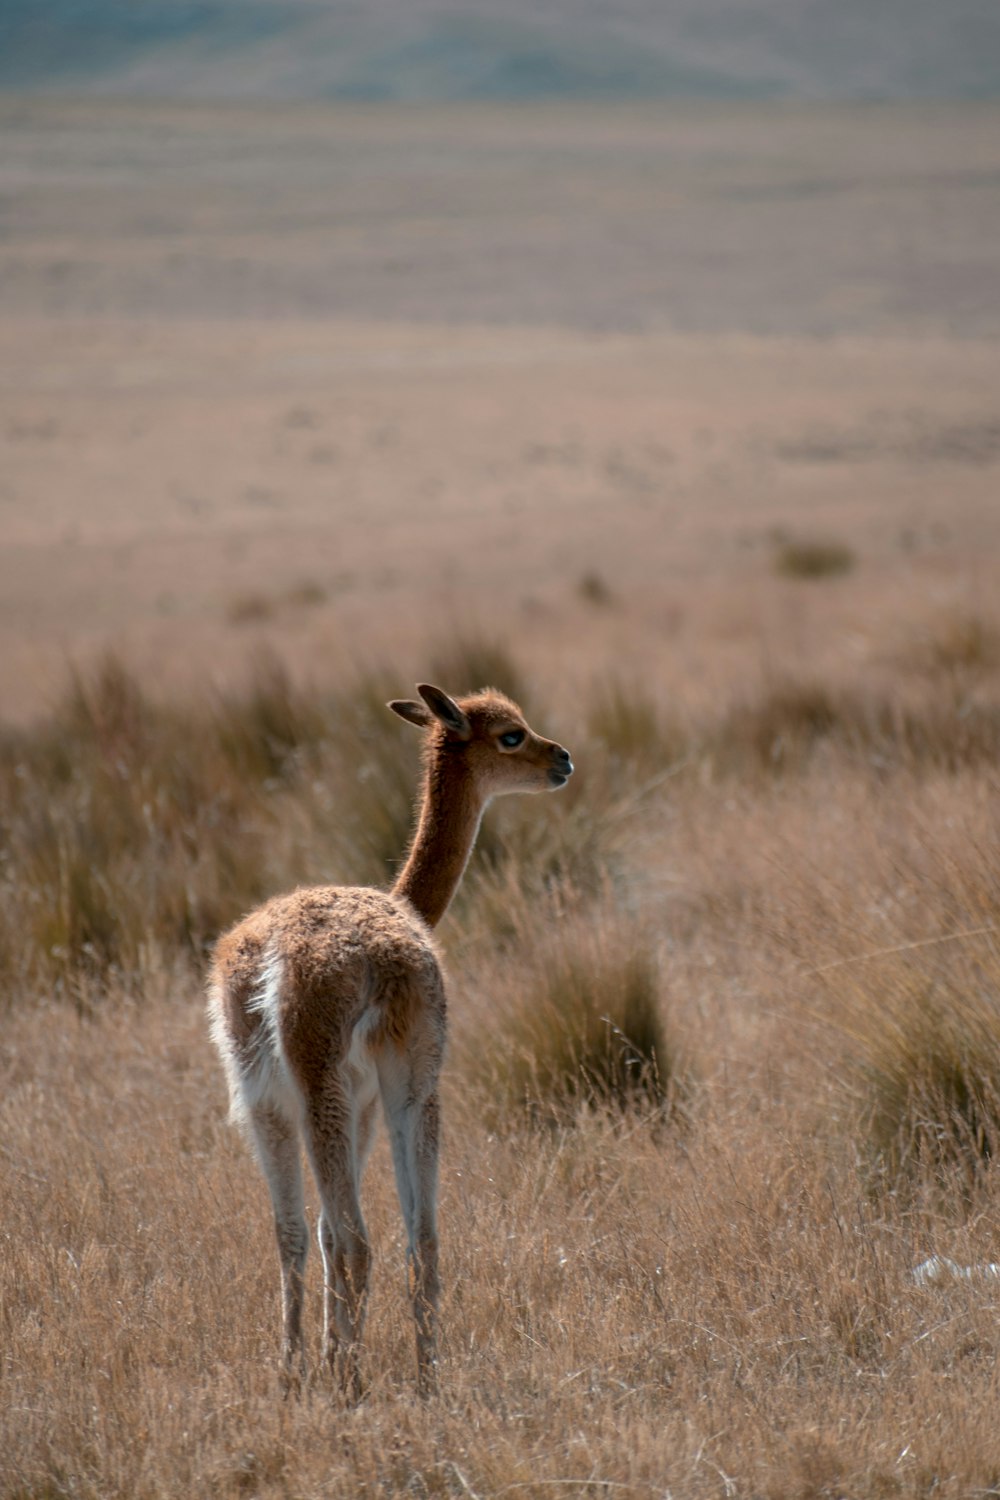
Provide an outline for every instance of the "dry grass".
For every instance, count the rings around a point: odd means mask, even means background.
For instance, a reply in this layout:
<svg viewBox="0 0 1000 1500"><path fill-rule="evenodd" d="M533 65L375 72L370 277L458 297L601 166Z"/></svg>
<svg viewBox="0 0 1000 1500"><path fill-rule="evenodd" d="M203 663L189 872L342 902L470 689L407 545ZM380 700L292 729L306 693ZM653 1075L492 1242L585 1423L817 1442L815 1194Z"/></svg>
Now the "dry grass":
<svg viewBox="0 0 1000 1500"><path fill-rule="evenodd" d="M471 1048L464 1070L482 1093L484 1119L497 1132L518 1125L523 1117L536 1122L567 1123L584 1110L650 1111L665 1108L677 1112L689 1095L689 1080L667 1037L663 983L656 946L636 922L627 920L607 899L600 907L578 901L570 891L540 907L518 903L521 919L509 949L502 995L498 995L495 1041L487 1052Z"/></svg>
<svg viewBox="0 0 1000 1500"><path fill-rule="evenodd" d="M150 704L118 663L76 680L49 721L4 741L4 958L8 995L3 1047L0 1492L13 1497L523 1495L968 1495L997 1485L995 1290L987 1279L917 1286L911 1268L934 1252L965 1266L995 1259L999 1203L994 1164L1000 1073L997 821L992 764L958 736L948 755L897 753L876 766L856 703L833 690L728 701L686 731L683 766L648 790L657 758L676 753L654 699L638 714L631 686L602 680L588 699L590 729L572 741L582 774L565 796L498 808L444 939L450 957L454 1042L447 1078L442 1204L445 1280L443 1393L427 1407L415 1398L399 1221L384 1143L376 1152L365 1194L376 1253L365 1403L347 1410L321 1381L287 1404L276 1389L277 1275L264 1187L244 1145L224 1121L223 1087L205 1040L196 962L211 931L256 893L339 863L349 878L378 878L406 836L416 748L381 706L395 685L375 669L319 699L266 663L241 693L188 706ZM518 661L453 639L453 659L518 682ZM949 735L931 691L906 710L927 740ZM775 723L797 748L766 776ZM318 1337L318 1266L311 1264L312 1354ZM670 859L686 868L681 885L660 883ZM719 781L718 744L732 752Z"/></svg>
<svg viewBox="0 0 1000 1500"><path fill-rule="evenodd" d="M615 604L616 600L614 592L603 576L599 572L591 570L582 575L577 584L577 592L580 598L590 605L600 608L606 608Z"/></svg>
<svg viewBox="0 0 1000 1500"><path fill-rule="evenodd" d="M969 766L993 767L1000 759L1000 704L991 697L972 697L961 687L939 687L915 699L895 689L884 691L854 686L838 689L814 680L787 679L766 685L752 700L736 699L707 733L704 752L719 773L745 775L760 771L779 774L800 770L821 751L883 771L912 770L958 772Z"/></svg>
<svg viewBox="0 0 1000 1500"><path fill-rule="evenodd" d="M775 550L774 561L775 572L785 577L801 579L819 579L844 575L854 568L856 560L853 550L843 542L819 538L785 538L779 542Z"/></svg>
<svg viewBox="0 0 1000 1500"><path fill-rule="evenodd" d="M931 620L919 639L911 645L910 659L914 665L929 673L949 676L974 677L993 672L1000 666L1000 631L993 621L976 612L962 609L952 611Z"/></svg>
<svg viewBox="0 0 1000 1500"><path fill-rule="evenodd" d="M775 1496L870 1493L966 1495L995 1483L1000 1457L993 1421L996 1316L990 1291L964 1284L928 1291L911 1284L907 1268L932 1247L969 1263L992 1253L988 1197L971 1220L928 1207L871 1209L845 1151L824 1135L802 1137L803 1109L716 1103L681 1144L634 1117L623 1127L597 1114L558 1134L491 1136L451 1075L442 1208L446 1232L445 1363L441 1398L426 1408L414 1398L399 1226L384 1152L372 1164L367 1204L378 1251L367 1357L372 1393L358 1410L345 1410L322 1382L294 1404L279 1401L275 1369L276 1275L263 1187L241 1144L224 1125L217 1076L204 1048L199 1001L185 994L108 1002L96 1023L22 1015L8 1034L21 1059L5 1080L4 1414L0 1480L7 1495L543 1495L549 1492L717 1495L736 1490ZM314 1262L309 1303L315 1356L318 1303ZM48 1022L52 1040L33 1052L31 1039Z"/></svg>

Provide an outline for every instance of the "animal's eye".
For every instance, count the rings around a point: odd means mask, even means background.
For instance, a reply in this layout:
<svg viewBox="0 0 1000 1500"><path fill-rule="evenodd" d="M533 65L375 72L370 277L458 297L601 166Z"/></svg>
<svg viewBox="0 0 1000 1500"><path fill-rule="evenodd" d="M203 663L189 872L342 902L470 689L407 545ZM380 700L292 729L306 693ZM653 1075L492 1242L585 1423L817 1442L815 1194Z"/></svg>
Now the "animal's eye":
<svg viewBox="0 0 1000 1500"><path fill-rule="evenodd" d="M516 748L522 744L525 738L525 731L518 729L508 731L499 736L499 743L506 749L512 749Z"/></svg>

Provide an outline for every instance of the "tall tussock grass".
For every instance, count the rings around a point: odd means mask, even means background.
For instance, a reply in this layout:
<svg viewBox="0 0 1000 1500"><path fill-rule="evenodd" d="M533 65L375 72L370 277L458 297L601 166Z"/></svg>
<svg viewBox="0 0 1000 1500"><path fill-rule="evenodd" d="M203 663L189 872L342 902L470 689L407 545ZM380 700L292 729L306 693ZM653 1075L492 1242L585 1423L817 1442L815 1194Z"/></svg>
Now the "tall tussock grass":
<svg viewBox="0 0 1000 1500"><path fill-rule="evenodd" d="M784 933L798 946L797 1017L828 1059L832 1114L845 1137L853 1140L870 1188L910 1201L930 1192L959 1218L993 1173L1000 1137L1000 809L991 793L990 774L969 771L957 782L943 774L926 783L913 771L889 785L877 778L861 795L837 788L838 806L814 818L813 848L800 868L789 871L783 899ZM853 821L843 821L851 795Z"/></svg>
<svg viewBox="0 0 1000 1500"><path fill-rule="evenodd" d="M689 1096L689 1078L678 1047L669 1034L665 1009L665 988L655 941L634 919L576 902L568 909L539 913L523 907L518 953L511 953L481 980L486 993L478 1002L489 1014L489 1047L470 1054L468 1068L481 1090L493 1127L500 1129L525 1120L537 1123L567 1123L583 1109L656 1110L677 1113Z"/></svg>
<svg viewBox="0 0 1000 1500"><path fill-rule="evenodd" d="M690 735L678 724L670 719L656 697L638 681L630 682L618 675L605 678L592 689L587 706L586 726L590 739L603 749L617 766L649 774L668 769L682 762L691 750Z"/></svg>
<svg viewBox="0 0 1000 1500"><path fill-rule="evenodd" d="M1000 945L988 934L967 940L979 950L977 957L957 956L949 966L942 960L918 963L916 954L891 955L870 962L867 973L838 989L835 1002L850 1061L850 1085L857 1101L860 1132L873 1183L893 1189L931 1183L959 1202L978 1183L1000 1147Z"/></svg>
<svg viewBox="0 0 1000 1500"><path fill-rule="evenodd" d="M403 855L411 828L419 774L419 743L416 734L386 710L386 702L400 695L400 683L381 668L370 668L346 679L325 701L327 735L322 763L317 766L301 805L307 847L312 851L310 879L339 883L384 884L391 879Z"/></svg>
<svg viewBox="0 0 1000 1500"><path fill-rule="evenodd" d="M1000 626L992 619L970 609L957 609L945 613L929 622L910 645L904 656L905 663L932 675L975 677L997 671L1000 667Z"/></svg>
<svg viewBox="0 0 1000 1500"><path fill-rule="evenodd" d="M36 731L6 736L0 751L0 816L5 854L2 872L6 960L18 977L64 981L77 970L89 975L142 968L143 954L156 947L169 954L198 951L234 909L263 895L269 881L269 794L252 778L210 721L153 705L118 662L108 659L87 678L76 677L50 719Z"/></svg>
<svg viewBox="0 0 1000 1500"><path fill-rule="evenodd" d="M151 699L120 661L110 656L87 674L76 674L46 721L0 739L0 886L5 896L0 921L0 962L4 974L62 984L71 974L137 973L151 957L200 959L217 932L261 898L301 882L387 884L406 850L419 776L419 739L387 713L385 703L404 686L378 667L357 672L321 696L295 683L277 660L263 659L242 688L177 705ZM513 861L522 863L535 890L565 879L594 885L600 860L583 811L562 826L558 819L512 821L504 832L485 829L480 868L501 886ZM439 653L435 673L473 688L492 683L525 697L520 671L504 649L478 639L456 640Z"/></svg>
<svg viewBox="0 0 1000 1500"><path fill-rule="evenodd" d="M954 773L966 767L1000 764L1000 703L956 693L936 692L916 701L874 690L838 688L817 681L791 679L766 685L756 698L732 703L708 731L703 744L703 757L719 774L793 773L804 768L819 750L856 759L877 771L909 769Z"/></svg>
<svg viewBox="0 0 1000 1500"><path fill-rule="evenodd" d="M450 692L461 695L487 687L493 687L516 701L530 715L535 711L529 680L506 645L494 636L479 633L468 635L458 634L451 640L433 649L430 654L430 680L444 687Z"/></svg>
<svg viewBox="0 0 1000 1500"><path fill-rule="evenodd" d="M789 578L811 580L841 576L851 572L856 563L856 555L851 547L839 540L815 537L782 537L775 543L774 566L776 573Z"/></svg>
<svg viewBox="0 0 1000 1500"><path fill-rule="evenodd" d="M291 782L329 736L329 719L318 702L310 695L296 687L278 659L265 657L258 665L243 691L220 694L211 708L210 727L220 749L236 775L252 784L269 785Z"/></svg>
<svg viewBox="0 0 1000 1500"><path fill-rule="evenodd" d="M151 700L118 661L108 658L88 676L76 676L50 718L34 730L7 734L0 746L0 829L3 839L0 957L9 975L62 984L73 974L136 973L151 959L201 958L218 931L265 896L306 879L383 880L404 843L410 819L414 753L382 720L388 720L377 679L365 679L324 700L294 684L277 662L264 661L243 691L168 707Z"/></svg>
<svg viewBox="0 0 1000 1500"><path fill-rule="evenodd" d="M263 660L241 690L169 705L152 699L119 662L110 657L88 674L75 674L48 720L0 738L0 972L64 983L73 973L138 972L150 959L200 959L217 931L266 895L302 882L387 883L409 840L419 769L419 742L383 706L401 685L384 669L361 670L321 695L295 683L277 661ZM657 805L679 793L689 772L747 779L804 772L818 753L886 775L899 767L932 773L1000 763L1000 704L945 691L907 702L806 681L769 684L754 698L725 704L715 718L680 728L654 694L618 677L605 678L584 695L572 748L581 770L564 793L544 804L518 799L487 816L458 912L478 911L492 943L517 940L516 894L542 904L565 889L593 896L621 887ZM474 637L456 639L434 655L436 676L476 688L489 681L525 698L524 672L504 647Z"/></svg>

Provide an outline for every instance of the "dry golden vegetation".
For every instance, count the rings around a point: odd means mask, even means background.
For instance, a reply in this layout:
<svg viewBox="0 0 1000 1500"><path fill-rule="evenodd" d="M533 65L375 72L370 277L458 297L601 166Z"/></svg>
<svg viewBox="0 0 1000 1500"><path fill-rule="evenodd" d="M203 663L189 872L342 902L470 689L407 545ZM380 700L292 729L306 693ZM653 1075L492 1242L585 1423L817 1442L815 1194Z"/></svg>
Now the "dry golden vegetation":
<svg viewBox="0 0 1000 1500"><path fill-rule="evenodd" d="M5 104L13 227L0 255L21 306L0 328L0 506L0 1202L0 1494L12 1500L635 1497L639 1500L962 1497L1000 1493L1000 1182L1000 519L996 328L975 312L996 254L994 113L520 113L455 120L388 112L180 112ZM417 1399L400 1221L385 1142L376 1147L364 1193L375 1253L364 1401L351 1408L315 1373L299 1400L280 1398L278 1271L265 1185L227 1114L223 1078L206 1039L201 976L216 933L261 897L304 881L388 881L409 834L418 741L383 705L420 681L504 688L573 753L579 771L558 797L510 799L490 810L463 886L440 932L451 992L442 1161L443 1358L439 1396ZM667 282L695 321L679 335L649 311ZM309 1348L318 1356L319 1262L308 1267ZM768 338L733 332L734 307L751 305ZM732 264L704 247L746 244Z"/></svg>
<svg viewBox="0 0 1000 1500"><path fill-rule="evenodd" d="M582 771L563 797L496 808L445 936L454 1004L442 1194L446 1287L443 1392L427 1406L415 1397L398 1217L386 1155L372 1161L367 1199L377 1254L364 1403L352 1411L319 1379L297 1403L278 1397L276 1264L263 1188L244 1145L225 1121L222 1083L205 1043L198 975L211 934L265 892L305 879L384 880L405 839L415 766L413 741L381 706L390 675L373 672L325 693L301 690L272 662L237 696L158 705L113 658L78 676L48 719L6 736L2 748L4 1034L3 1485L11 1496L541 1494L969 1495L1000 1483L995 1422L998 1289L988 1276L916 1284L912 1268L933 1253L973 1267L996 1257L998 1193L992 1166L1000 1123L1000 820L995 755L965 728L964 700L927 672L922 638L906 716L788 686L727 704L683 735L623 680L596 682L575 727L557 706L550 726L572 744ZM531 674L499 645L451 640L438 663L485 665L512 687ZM983 715L999 684L976 654Z"/></svg>
<svg viewBox="0 0 1000 1500"><path fill-rule="evenodd" d="M850 571L856 561L851 549L841 542L819 539L801 539L783 538L778 541L775 556L775 567L778 572L787 576L807 579L839 575Z"/></svg>

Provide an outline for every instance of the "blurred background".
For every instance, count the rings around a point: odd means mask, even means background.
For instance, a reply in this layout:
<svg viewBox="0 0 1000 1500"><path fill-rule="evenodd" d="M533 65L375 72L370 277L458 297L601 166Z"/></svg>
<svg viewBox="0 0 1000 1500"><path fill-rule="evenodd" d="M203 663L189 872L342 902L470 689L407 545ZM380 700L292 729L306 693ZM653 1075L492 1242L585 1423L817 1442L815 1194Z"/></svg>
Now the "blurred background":
<svg viewBox="0 0 1000 1500"><path fill-rule="evenodd" d="M248 0L57 0L43 7L9 0L0 8L0 296L4 422L0 432L0 701L8 718L32 717L64 682L67 668L113 646L163 688L192 675L229 682L267 643L298 673L329 677L360 657L395 660L405 685L433 639L462 623L544 656L562 680L588 677L624 652L655 652L669 692L695 697L785 649L835 656L838 636L824 603L814 639L798 598L776 589L772 553L787 531L837 535L865 558L863 585L849 581L831 607L878 632L918 589L981 591L1000 439L995 397L1000 304L1000 16L988 1L827 5L796 0L571 6Z"/></svg>
<svg viewBox="0 0 1000 1500"><path fill-rule="evenodd" d="M990 0L956 0L946 10L925 0L847 0L833 7L818 0L621 0L617 4L476 0L460 5L431 0L354 0L59 0L36 6L26 0L6 0L2 17L0 77L8 88L84 90L98 94L248 101L319 99L386 101L685 98L731 99L967 99L996 97L1000 64L1000 21Z"/></svg>

